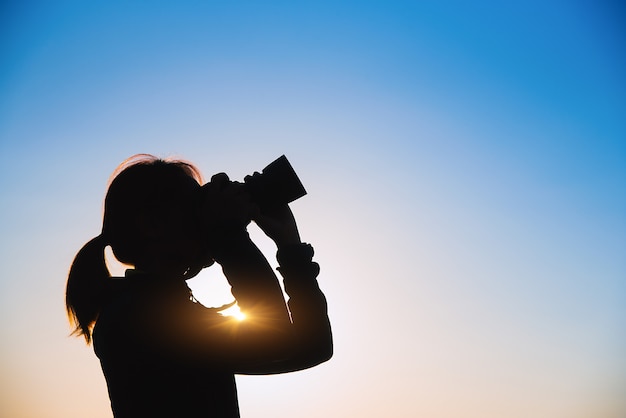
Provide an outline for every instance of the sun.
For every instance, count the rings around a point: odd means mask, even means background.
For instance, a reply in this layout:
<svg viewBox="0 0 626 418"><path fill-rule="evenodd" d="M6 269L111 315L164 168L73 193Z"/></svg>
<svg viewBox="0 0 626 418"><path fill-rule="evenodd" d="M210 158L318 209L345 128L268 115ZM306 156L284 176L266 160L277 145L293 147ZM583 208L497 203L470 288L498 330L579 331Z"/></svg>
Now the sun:
<svg viewBox="0 0 626 418"><path fill-rule="evenodd" d="M221 311L220 312L221 315L226 316L230 316L238 320L239 321L243 321L246 317L246 315L240 310L238 305L234 303L234 305Z"/></svg>

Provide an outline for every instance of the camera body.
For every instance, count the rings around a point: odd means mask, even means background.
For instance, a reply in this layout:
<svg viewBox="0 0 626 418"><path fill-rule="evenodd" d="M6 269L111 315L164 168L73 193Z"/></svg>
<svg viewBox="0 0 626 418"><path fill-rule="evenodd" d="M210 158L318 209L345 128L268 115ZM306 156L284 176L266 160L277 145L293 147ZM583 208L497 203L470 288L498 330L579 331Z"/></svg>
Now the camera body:
<svg viewBox="0 0 626 418"><path fill-rule="evenodd" d="M256 173L251 176L247 176L244 180L244 186L261 210L284 205L292 202L307 194L305 189L301 182L285 155L283 155L265 167L260 174Z"/></svg>

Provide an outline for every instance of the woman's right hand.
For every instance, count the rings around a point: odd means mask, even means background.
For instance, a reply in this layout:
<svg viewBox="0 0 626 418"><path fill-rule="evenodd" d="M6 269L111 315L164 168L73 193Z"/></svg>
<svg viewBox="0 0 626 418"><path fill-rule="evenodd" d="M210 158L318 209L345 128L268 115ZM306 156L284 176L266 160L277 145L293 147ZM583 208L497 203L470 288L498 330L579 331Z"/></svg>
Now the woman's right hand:
<svg viewBox="0 0 626 418"><path fill-rule="evenodd" d="M209 234L218 233L224 230L241 229L245 229L255 215L258 211L258 207L252 202L250 194L245 189L244 184L231 181L225 173L219 173L212 176L210 181L202 187L202 194L200 208L200 218L202 226Z"/></svg>

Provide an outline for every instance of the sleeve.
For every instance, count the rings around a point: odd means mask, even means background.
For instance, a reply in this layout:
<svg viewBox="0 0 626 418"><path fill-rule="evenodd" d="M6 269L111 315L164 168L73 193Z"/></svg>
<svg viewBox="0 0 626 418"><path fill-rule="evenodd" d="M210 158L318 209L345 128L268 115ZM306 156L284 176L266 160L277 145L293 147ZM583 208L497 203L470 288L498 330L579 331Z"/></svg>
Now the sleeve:
<svg viewBox="0 0 626 418"><path fill-rule="evenodd" d="M287 357L292 344L291 323L287 307L278 279L263 254L251 240L245 230L239 230L227 234L213 254L216 261L222 268L224 274L231 286L231 290L241 310L247 316L243 322L230 317L224 317L197 304L185 304L186 308L176 312L171 318L161 317L160 323L165 333L154 333L166 349L164 353L172 359L179 359L209 368L233 371L253 367Z"/></svg>
<svg viewBox="0 0 626 418"><path fill-rule="evenodd" d="M244 374L263 374L282 373L300 370L312 367L328 360L332 357L333 351L332 331L327 311L327 301L316 280L320 270L319 265L312 261L314 253L313 247L309 244L299 244L286 247L279 250L277 257L280 266L278 269L283 278L285 290L289 298L288 305L291 316L289 353L285 357L259 366L240 371Z"/></svg>
<svg viewBox="0 0 626 418"><path fill-rule="evenodd" d="M325 299L317 284L318 265L311 261L314 252L310 245L299 245L283 249L278 253L279 267L289 299L288 309L277 277L264 256L245 233L231 236L215 254L215 258L222 268L240 308L247 318L243 321L219 315L194 303L176 304L167 302L170 298L165 296L159 300L166 302L161 306L151 303L150 309L143 309L146 326L133 327L143 335L135 335L145 349L156 353L163 361L181 363L242 374L263 374L282 373L311 367L328 359L332 354L332 341Z"/></svg>

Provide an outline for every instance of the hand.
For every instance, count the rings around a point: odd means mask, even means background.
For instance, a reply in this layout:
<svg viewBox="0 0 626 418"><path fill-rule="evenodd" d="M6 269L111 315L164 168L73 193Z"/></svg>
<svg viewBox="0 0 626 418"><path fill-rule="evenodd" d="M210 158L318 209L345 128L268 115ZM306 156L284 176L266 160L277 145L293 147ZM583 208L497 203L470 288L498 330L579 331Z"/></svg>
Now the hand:
<svg viewBox="0 0 626 418"><path fill-rule="evenodd" d="M259 211L254 215L253 219L263 232L275 242L278 248L281 248L288 245L301 243L300 238L295 219L291 210L287 204L275 208L265 209L263 212Z"/></svg>
<svg viewBox="0 0 626 418"><path fill-rule="evenodd" d="M251 196L246 191L242 183L232 182L225 173L218 173L211 178L210 182L202 186L202 198L200 208L200 218L204 229L209 233L226 228L240 228L245 229L258 209L256 205L251 201Z"/></svg>

